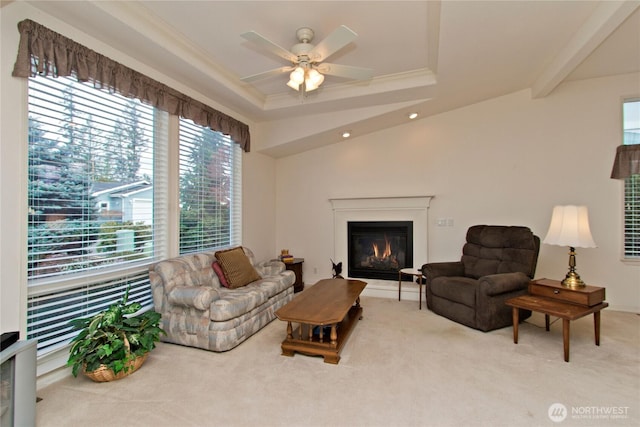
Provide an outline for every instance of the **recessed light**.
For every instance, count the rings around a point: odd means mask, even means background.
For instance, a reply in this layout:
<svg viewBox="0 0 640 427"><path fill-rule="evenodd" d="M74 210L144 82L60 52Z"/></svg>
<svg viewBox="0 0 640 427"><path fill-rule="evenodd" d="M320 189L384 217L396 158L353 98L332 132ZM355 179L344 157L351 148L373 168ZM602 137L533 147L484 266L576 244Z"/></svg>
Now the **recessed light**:
<svg viewBox="0 0 640 427"><path fill-rule="evenodd" d="M410 113L408 117L410 118L408 119L414 119L418 117L418 113L416 112L412 112L414 113Z"/></svg>
<svg viewBox="0 0 640 427"><path fill-rule="evenodd" d="M349 138L351 135L350 131L345 131L342 133L342 137L345 138Z"/></svg>

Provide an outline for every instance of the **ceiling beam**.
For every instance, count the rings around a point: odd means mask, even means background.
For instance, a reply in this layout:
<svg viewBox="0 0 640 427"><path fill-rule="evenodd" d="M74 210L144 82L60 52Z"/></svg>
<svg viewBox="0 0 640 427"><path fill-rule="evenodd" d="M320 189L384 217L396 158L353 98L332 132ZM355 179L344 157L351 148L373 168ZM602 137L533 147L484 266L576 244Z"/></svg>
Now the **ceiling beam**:
<svg viewBox="0 0 640 427"><path fill-rule="evenodd" d="M545 69L534 83L532 87L532 98L541 98L548 95L612 33L640 6L640 1L603 1L580 29L576 32L574 36L550 64Z"/></svg>

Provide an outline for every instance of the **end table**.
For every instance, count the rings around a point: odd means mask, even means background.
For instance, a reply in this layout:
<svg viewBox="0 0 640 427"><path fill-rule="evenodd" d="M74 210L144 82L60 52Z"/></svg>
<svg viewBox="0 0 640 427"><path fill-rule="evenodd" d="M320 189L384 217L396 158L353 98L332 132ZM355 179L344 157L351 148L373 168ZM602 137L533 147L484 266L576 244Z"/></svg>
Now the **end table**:
<svg viewBox="0 0 640 427"><path fill-rule="evenodd" d="M609 305L605 300L605 287L587 286L575 289L564 287L558 280L540 279L529 282L529 295L524 295L509 299L505 303L513 309L513 333L514 343L518 344L519 309L529 310L545 314L545 330L550 331L550 316L555 316L563 319L563 335L564 361L569 363L570 322L590 314L594 314L594 331L595 345L600 346L600 312Z"/></svg>
<svg viewBox="0 0 640 427"><path fill-rule="evenodd" d="M294 258L292 261L284 263L287 270L293 271L296 277L296 280L294 284L294 293L300 292L300 291L304 290L304 286L303 275L302 267L304 262L304 258Z"/></svg>
<svg viewBox="0 0 640 427"><path fill-rule="evenodd" d="M420 269L408 268L404 268L399 271L398 297L399 302L401 299L401 292L402 274L407 275L418 278L417 283L419 286L419 308L421 311L422 289L422 285L424 285L423 278L424 277ZM426 291L425 296L426 298Z"/></svg>

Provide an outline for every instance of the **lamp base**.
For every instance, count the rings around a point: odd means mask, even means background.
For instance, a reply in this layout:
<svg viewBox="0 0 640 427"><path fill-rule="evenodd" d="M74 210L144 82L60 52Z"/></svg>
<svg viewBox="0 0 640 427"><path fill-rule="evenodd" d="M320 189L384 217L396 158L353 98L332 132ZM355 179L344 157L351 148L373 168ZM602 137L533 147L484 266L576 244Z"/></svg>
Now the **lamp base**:
<svg viewBox="0 0 640 427"><path fill-rule="evenodd" d="M585 287L586 285L581 279L579 275L574 271L570 271L566 276L564 280L561 281L561 285L573 289Z"/></svg>

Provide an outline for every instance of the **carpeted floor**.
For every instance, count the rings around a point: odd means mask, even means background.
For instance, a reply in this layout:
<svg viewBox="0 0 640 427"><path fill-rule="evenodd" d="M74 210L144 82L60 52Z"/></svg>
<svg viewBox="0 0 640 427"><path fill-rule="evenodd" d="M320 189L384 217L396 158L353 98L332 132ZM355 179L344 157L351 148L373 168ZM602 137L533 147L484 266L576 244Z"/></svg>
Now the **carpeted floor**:
<svg viewBox="0 0 640 427"><path fill-rule="evenodd" d="M238 347L226 353L216 353L169 344L160 343L140 370L129 377L110 383L94 383L84 377L70 377L38 391L37 426L395 426L640 426L640 315L606 310L602 312L601 347L594 346L592 315L571 323L570 364L563 361L561 321L553 322L550 333L544 330L544 316L535 315L520 327L519 344L514 344L511 327L488 333L477 332L419 307L417 302L363 297L364 318L355 328L344 349L339 365L324 364L322 358L299 355L288 357L280 355L280 344L285 335L286 323L276 320Z"/></svg>

